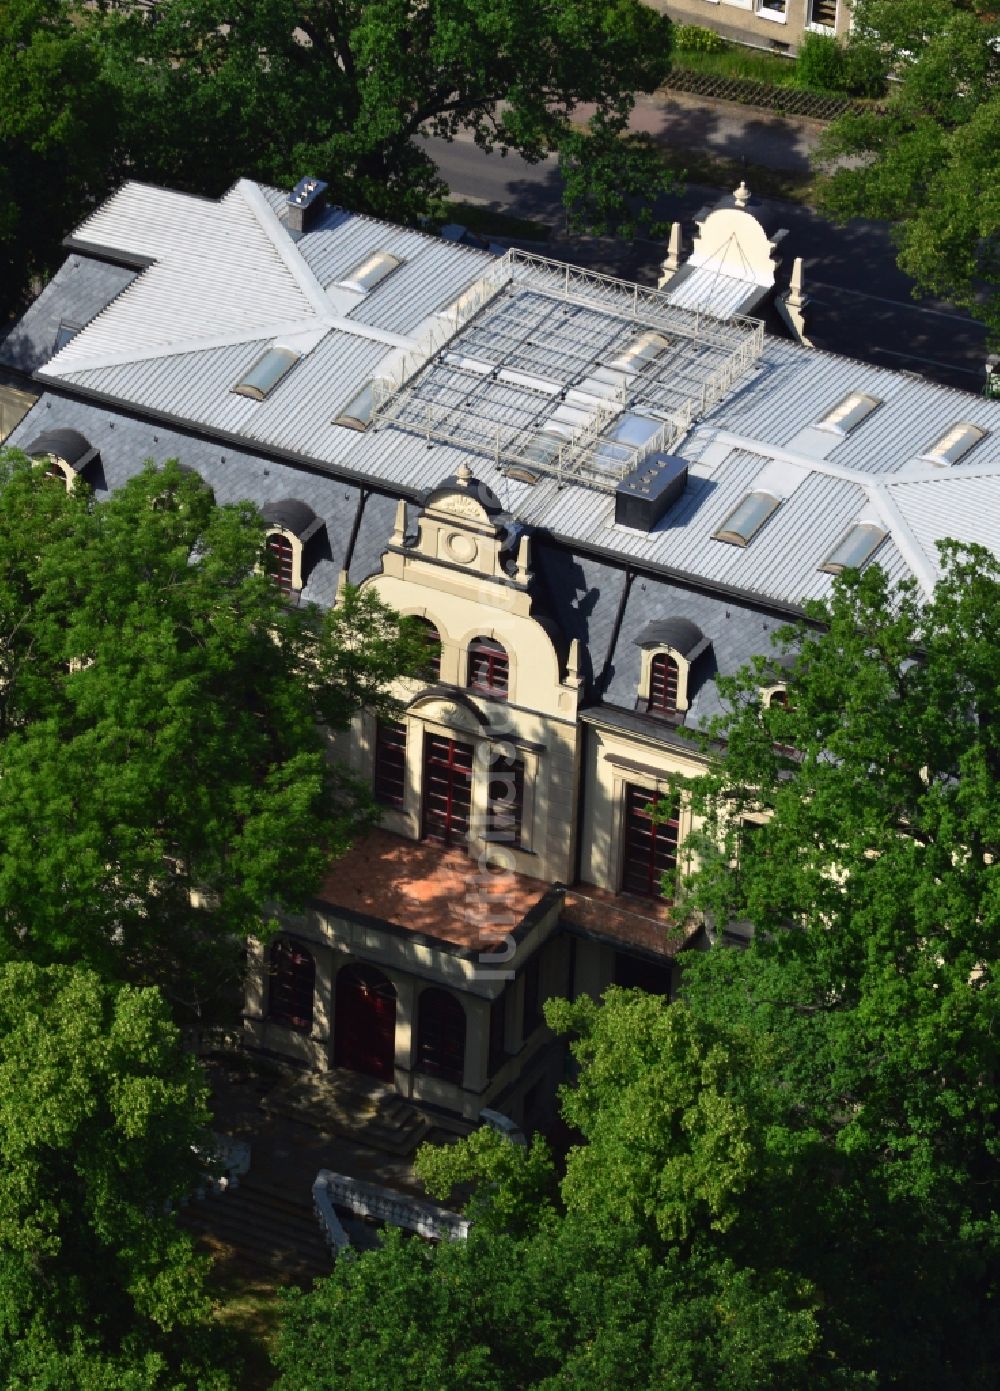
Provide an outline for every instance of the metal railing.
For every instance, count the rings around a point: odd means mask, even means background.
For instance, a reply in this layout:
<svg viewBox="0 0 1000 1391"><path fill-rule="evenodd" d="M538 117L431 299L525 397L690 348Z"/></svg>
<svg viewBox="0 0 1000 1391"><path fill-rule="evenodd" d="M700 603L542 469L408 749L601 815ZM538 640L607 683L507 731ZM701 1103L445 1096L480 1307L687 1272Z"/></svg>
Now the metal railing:
<svg viewBox="0 0 1000 1391"><path fill-rule="evenodd" d="M652 454L672 450L697 418L721 399L763 352L764 324L737 315L723 321L703 311L673 305L665 292L512 248L451 306L419 342L372 383L372 424L393 424L422 436L426 440L467 449L491 456L496 466L514 466L534 474L555 477L559 484L577 481L608 492ZM523 424L486 426L481 418L419 395L410 385L472 319L504 289L523 284L544 295L630 319L639 325L666 329L674 340L723 354L725 359L706 374L698 390L677 405L649 439L634 446L612 438L606 433L627 408L635 388L626 380L604 401L596 405L580 428L548 452L537 448L539 436L526 440Z"/></svg>

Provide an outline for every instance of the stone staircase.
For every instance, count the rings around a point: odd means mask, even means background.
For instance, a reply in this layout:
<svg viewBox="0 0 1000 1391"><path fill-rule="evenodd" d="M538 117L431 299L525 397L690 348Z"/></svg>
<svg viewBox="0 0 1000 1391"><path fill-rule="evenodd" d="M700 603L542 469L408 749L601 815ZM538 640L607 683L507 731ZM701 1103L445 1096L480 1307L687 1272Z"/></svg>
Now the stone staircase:
<svg viewBox="0 0 1000 1391"><path fill-rule="evenodd" d="M241 1180L239 1188L191 1202L179 1212L179 1224L204 1242L220 1260L237 1263L244 1275L271 1283L309 1286L314 1278L330 1274L333 1262L324 1241L312 1205L311 1190L290 1195L250 1174Z"/></svg>
<svg viewBox="0 0 1000 1391"><path fill-rule="evenodd" d="M262 1104L267 1114L297 1121L322 1135L345 1137L357 1143L400 1158L409 1157L434 1128L431 1122L394 1090L344 1069L336 1069L326 1073L302 1075L286 1087L275 1089Z"/></svg>

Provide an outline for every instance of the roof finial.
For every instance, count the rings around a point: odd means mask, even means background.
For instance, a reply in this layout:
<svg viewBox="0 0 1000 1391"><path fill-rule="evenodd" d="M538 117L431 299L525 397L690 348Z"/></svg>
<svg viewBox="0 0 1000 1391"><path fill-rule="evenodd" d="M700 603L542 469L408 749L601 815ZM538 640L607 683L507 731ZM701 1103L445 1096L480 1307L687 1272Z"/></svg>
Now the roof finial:
<svg viewBox="0 0 1000 1391"><path fill-rule="evenodd" d="M661 266L661 275L658 284L660 289L680 267L682 255L682 225L678 220L672 223L667 255Z"/></svg>
<svg viewBox="0 0 1000 1391"><path fill-rule="evenodd" d="M465 488L472 481L472 474L466 462L464 460L459 466L456 473L456 481Z"/></svg>
<svg viewBox="0 0 1000 1391"><path fill-rule="evenodd" d="M745 180L741 180L740 184L734 192L734 200L738 208L745 208L751 196L750 191L746 184Z"/></svg>

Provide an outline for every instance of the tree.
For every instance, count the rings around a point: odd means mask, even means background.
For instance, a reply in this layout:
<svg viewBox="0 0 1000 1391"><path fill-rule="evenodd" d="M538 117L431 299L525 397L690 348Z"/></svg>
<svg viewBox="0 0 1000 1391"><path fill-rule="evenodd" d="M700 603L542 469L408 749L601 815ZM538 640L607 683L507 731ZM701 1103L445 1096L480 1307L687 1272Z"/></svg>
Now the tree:
<svg viewBox="0 0 1000 1391"><path fill-rule="evenodd" d="M915 279L918 291L946 296L986 323L993 344L1000 344L1000 145L1000 15L985 0L959 5L949 0L857 0L849 51L871 55L899 78L886 115L850 113L832 124L821 145L820 158L825 165L844 155L852 162L829 173L823 198L824 207L837 217L869 216L894 222L901 268Z"/></svg>
<svg viewBox="0 0 1000 1391"><path fill-rule="evenodd" d="M211 1303L203 1285L208 1259L194 1255L190 1237L178 1230L169 1207L188 1197L203 1178L207 1118L206 1085L193 1058L183 1053L163 1000L155 990L108 986L86 969L16 963L0 967L0 1379L13 1391L229 1391L223 1351L211 1331Z"/></svg>
<svg viewBox="0 0 1000 1391"><path fill-rule="evenodd" d="M173 999L192 1006L239 975L241 944L249 934L268 936L278 908L301 908L334 857L369 817L369 794L329 757L321 725L341 730L360 707L387 709L387 683L424 659L420 639L373 598L349 588L335 612L290 605L264 572L263 523L251 504L220 507L197 476L170 462L160 471L149 465L107 501L96 503L84 485L68 492L21 457L0 462L0 833L5 851L0 872L0 950L9 959L86 961L107 976L162 984Z"/></svg>
<svg viewBox="0 0 1000 1391"><path fill-rule="evenodd" d="M109 189L115 171L117 96L103 73L103 55L93 26L76 24L63 0L2 0L0 7L0 327L11 312L22 307L32 277L51 273L62 259L61 239Z"/></svg>
<svg viewBox="0 0 1000 1391"><path fill-rule="evenodd" d="M420 140L423 132L450 139L468 132L482 149L515 150L533 161L556 149L579 147L570 118L583 102L597 108L589 126L598 174L591 175L584 200L607 206L593 195L595 180L611 191L626 187L651 199L657 192L649 153L620 142L637 92L655 89L670 63L670 22L637 0L565 0L544 6L529 0L418 3L408 0L176 0L156 10L156 24L137 12L113 19L108 28L109 71L125 104L125 139L137 176L202 193L217 194L242 174L289 186L307 172L329 181L333 199L347 206L408 223L425 214L446 190ZM613 166L600 160L609 148L620 151Z"/></svg>
<svg viewBox="0 0 1000 1391"><path fill-rule="evenodd" d="M421 1174L436 1197L472 1185L468 1246L411 1251L405 1244L339 1264L332 1278L292 1304L279 1358L281 1391L361 1391L377 1384L365 1347L373 1322L395 1386L424 1391L420 1362L390 1360L419 1327L430 1367L446 1354L458 1320L468 1354L488 1348L492 1361L450 1384L555 1391L606 1385L680 1391L827 1390L988 1391L1000 1351L998 1307L1000 1107L996 1037L1000 855L1000 562L983 550L942 547L942 578L928 600L910 583L892 587L877 566L837 579L830 602L810 605L807 621L780 634L781 652L720 685L728 710L703 739L713 766L684 785L699 823L699 866L678 906L720 925L741 917L755 928L749 948L687 951L679 1001L612 988L602 1001L547 1002L549 1025L570 1035L579 1075L562 1096L563 1115L579 1135L557 1187L538 1141L526 1154L490 1132L419 1156ZM787 682L787 703L761 704L760 689Z"/></svg>

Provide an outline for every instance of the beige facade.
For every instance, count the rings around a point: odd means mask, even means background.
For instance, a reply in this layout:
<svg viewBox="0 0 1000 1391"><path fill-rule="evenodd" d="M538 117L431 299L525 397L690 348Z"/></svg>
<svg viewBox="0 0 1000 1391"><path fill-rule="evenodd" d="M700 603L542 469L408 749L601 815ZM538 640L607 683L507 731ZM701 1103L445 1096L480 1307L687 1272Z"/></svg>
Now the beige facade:
<svg viewBox="0 0 1000 1391"><path fill-rule="evenodd" d="M654 7L678 23L698 24L715 30L729 38L756 46L777 48L794 52L807 32L845 36L850 30L851 10L849 0L653 0Z"/></svg>
<svg viewBox="0 0 1000 1391"><path fill-rule="evenodd" d="M464 470L429 497L412 536L403 502L379 570L366 581L386 603L433 626L436 671L397 683L396 804L385 806L381 829L335 865L313 912L288 923L277 961L258 943L252 949L245 1023L257 1046L321 1070L341 1064L367 1070L356 1040L366 1007L347 983L366 976L373 1000L368 1029L384 1039L384 1054L368 1056L368 1070L408 1098L474 1119L488 1105L529 1126L549 1113L563 1069L563 1051L541 1021L541 1004L552 995L600 994L615 981L670 990L674 937L653 860L643 895L623 894L628 796L670 797L671 775L697 771L691 751L580 720L581 651L538 606L530 537L502 512L496 499ZM433 774L428 749L468 749L462 819L442 831L431 808ZM375 717L363 714L331 750L379 790L379 737ZM644 644L636 696L644 708L650 701L651 659L660 652L676 665L678 714L688 708L692 663L667 637ZM288 951L314 973L312 1008L290 1023L280 953ZM496 831L492 787L497 762L519 765L514 829ZM472 667L476 642L484 637L505 655L505 690L483 691ZM449 1057L438 1056L420 1011L426 1006L450 1016ZM664 832L680 844L689 829L687 809L679 806L677 822ZM350 1036L338 1030L338 1010L351 1016ZM443 990L462 1012L442 1004Z"/></svg>

